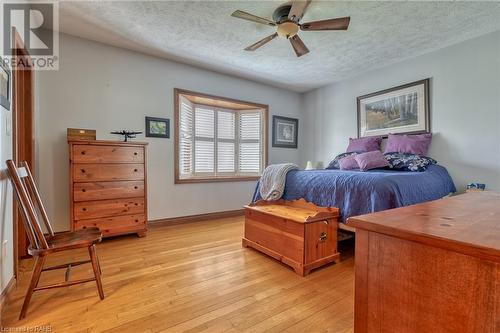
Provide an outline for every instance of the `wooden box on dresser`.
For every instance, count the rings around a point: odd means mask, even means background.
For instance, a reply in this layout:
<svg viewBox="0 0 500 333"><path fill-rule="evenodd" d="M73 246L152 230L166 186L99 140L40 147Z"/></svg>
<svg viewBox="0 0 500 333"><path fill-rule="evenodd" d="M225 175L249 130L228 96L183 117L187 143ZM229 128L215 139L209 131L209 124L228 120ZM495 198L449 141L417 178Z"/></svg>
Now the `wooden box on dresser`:
<svg viewBox="0 0 500 333"><path fill-rule="evenodd" d="M147 227L147 188L146 159L147 143L135 142L124 142L97 140L75 140L69 141L70 167L70 209L71 229L75 230L90 227L98 227L102 232L104 237L135 233L140 237L146 236Z"/></svg>

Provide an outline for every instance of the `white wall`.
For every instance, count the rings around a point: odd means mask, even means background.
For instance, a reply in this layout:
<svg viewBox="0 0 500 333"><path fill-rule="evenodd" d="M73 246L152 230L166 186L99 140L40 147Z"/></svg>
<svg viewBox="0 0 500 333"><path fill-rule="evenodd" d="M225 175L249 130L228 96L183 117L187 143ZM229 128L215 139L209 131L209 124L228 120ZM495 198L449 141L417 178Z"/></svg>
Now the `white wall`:
<svg viewBox="0 0 500 333"><path fill-rule="evenodd" d="M8 178L5 161L12 158L12 112L0 106L0 195L0 292L4 289L13 275L13 222L12 210L13 206L12 199L13 198L12 187ZM5 248L3 245L6 240Z"/></svg>
<svg viewBox="0 0 500 333"><path fill-rule="evenodd" d="M7 168L5 163L7 159L13 159L12 149L13 145L12 132L12 84L13 80L11 71L10 84L10 99L11 103L10 110L7 110L0 105L0 293L4 290L14 274L14 253L13 230L13 191L12 186L8 178ZM0 37L0 54L4 55L3 43L3 39ZM21 23L14 17L12 20L12 25L17 26ZM3 24L0 24L0 36L3 36Z"/></svg>
<svg viewBox="0 0 500 333"><path fill-rule="evenodd" d="M292 161L299 164L303 138L300 94L145 55L62 34L60 41L60 71L40 72L38 78L37 158L40 187L48 212L56 230L65 230L69 228L68 146L66 140L66 128L71 127L96 129L98 139L120 139L107 133L114 130L128 129L144 131L144 116L170 117L173 132L173 91L174 87L270 105L269 123L275 114L299 118L299 149L272 148L269 139L269 163ZM174 185L174 139L145 138L141 136L137 140L149 142L148 155L148 188L149 220L237 209L250 201L256 182L240 182Z"/></svg>
<svg viewBox="0 0 500 333"><path fill-rule="evenodd" d="M459 191L463 191L468 182L485 182L490 189L500 190L500 32L493 33L380 69L312 91L304 95L303 104L306 136L301 144L311 149L304 149L303 159L324 161L325 165L337 154L345 151L349 137L357 137L357 114L356 97L402 84L426 78L431 78L431 129L434 135L429 154L448 169Z"/></svg>

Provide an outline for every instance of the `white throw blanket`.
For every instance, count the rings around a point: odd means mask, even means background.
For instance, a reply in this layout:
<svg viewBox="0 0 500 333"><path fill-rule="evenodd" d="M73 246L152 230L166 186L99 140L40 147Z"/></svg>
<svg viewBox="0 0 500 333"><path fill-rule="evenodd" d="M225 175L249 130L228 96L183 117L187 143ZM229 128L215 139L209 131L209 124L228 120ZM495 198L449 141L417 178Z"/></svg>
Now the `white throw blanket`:
<svg viewBox="0 0 500 333"><path fill-rule="evenodd" d="M278 164L270 165L264 170L260 180L259 188L262 199L267 200L277 200L281 198L284 192L285 184L286 180L286 176L289 171L298 169L298 166L292 163L287 163L283 164Z"/></svg>

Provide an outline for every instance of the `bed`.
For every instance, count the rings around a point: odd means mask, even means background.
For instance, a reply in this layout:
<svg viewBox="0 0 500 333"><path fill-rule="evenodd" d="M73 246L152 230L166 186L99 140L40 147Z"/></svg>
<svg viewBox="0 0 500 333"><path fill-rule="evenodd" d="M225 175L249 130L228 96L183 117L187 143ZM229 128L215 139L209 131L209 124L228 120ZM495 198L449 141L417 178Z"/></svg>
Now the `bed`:
<svg viewBox="0 0 500 333"><path fill-rule="evenodd" d="M442 198L456 191L455 185L445 167L438 165L429 165L426 171L420 172L399 171L379 169L363 172L355 170L298 170L290 171L287 175L284 194L282 198L286 200L294 200L302 198L319 206L330 207L336 207L340 209L341 229L353 231L346 223L348 217L415 204ZM252 201L254 202L261 199L259 192L259 184L257 184Z"/></svg>

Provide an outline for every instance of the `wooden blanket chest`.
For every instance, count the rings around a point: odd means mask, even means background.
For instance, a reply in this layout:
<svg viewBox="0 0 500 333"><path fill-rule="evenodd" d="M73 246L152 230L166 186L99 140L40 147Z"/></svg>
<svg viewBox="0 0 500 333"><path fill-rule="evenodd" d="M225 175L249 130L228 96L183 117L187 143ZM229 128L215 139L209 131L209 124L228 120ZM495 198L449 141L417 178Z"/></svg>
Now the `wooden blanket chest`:
<svg viewBox="0 0 500 333"><path fill-rule="evenodd" d="M292 267L296 273L303 276L308 274L311 270L332 262L337 262L341 259L337 249L337 232L339 212L338 208L319 207L302 199L294 201L286 201L282 200L266 202L262 200L245 207L245 233L242 242L243 246L253 248L270 256Z"/></svg>

